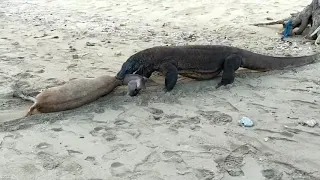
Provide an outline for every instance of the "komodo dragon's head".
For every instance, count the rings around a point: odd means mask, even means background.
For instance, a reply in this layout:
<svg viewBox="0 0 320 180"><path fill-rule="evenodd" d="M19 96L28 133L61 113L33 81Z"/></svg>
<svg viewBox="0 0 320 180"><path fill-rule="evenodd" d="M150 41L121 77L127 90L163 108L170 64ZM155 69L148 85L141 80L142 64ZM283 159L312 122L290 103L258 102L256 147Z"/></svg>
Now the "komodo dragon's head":
<svg viewBox="0 0 320 180"><path fill-rule="evenodd" d="M129 74L133 74L135 72L139 70L143 67L142 62L138 59L131 57L125 62L124 62L119 72L117 73L116 78L120 79L124 79L125 77L125 75Z"/></svg>

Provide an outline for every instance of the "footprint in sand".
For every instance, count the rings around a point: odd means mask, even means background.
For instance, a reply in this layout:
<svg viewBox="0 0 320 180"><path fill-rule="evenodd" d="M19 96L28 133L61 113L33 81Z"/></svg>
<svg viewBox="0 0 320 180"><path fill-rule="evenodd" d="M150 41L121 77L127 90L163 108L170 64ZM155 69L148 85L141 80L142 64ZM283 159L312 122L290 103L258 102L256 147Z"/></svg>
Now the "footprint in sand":
<svg viewBox="0 0 320 180"><path fill-rule="evenodd" d="M155 115L162 115L164 113L163 110L155 108L150 107L146 110L148 111L152 114Z"/></svg>
<svg viewBox="0 0 320 180"><path fill-rule="evenodd" d="M163 112L164 114L163 110L155 108L150 107L146 109L147 111L151 113L155 121L156 120L157 121L163 118Z"/></svg>
<svg viewBox="0 0 320 180"><path fill-rule="evenodd" d="M173 151L167 151L167 150L162 153L162 154L165 160L163 161L168 162L181 163L185 164L185 163L182 157L177 153Z"/></svg>
<svg viewBox="0 0 320 180"><path fill-rule="evenodd" d="M110 172L112 175L113 176L122 177L127 175L132 172L128 169L128 168L124 166L125 165L119 162L113 162L110 166Z"/></svg>
<svg viewBox="0 0 320 180"><path fill-rule="evenodd" d="M41 150L42 149L46 149L50 147L52 147L52 145L45 142L41 142L43 143L39 143L36 147L36 148Z"/></svg>
<svg viewBox="0 0 320 180"><path fill-rule="evenodd" d="M320 105L316 103L316 101L313 102L301 100L291 100L289 101L293 103L295 107L308 106L310 108L315 109L319 109L320 107Z"/></svg>
<svg viewBox="0 0 320 180"><path fill-rule="evenodd" d="M15 134L9 134L11 135L4 136L2 142L0 139L0 149L2 148L6 148L12 150L17 153L20 154L22 153L16 149L16 144L19 138L23 136L22 135L18 133L13 133Z"/></svg>
<svg viewBox="0 0 320 180"><path fill-rule="evenodd" d="M146 156L142 161L135 165L134 170L132 171L137 172L147 172L152 168L159 162L161 161L161 156L155 151L151 152L150 154L146 155Z"/></svg>
<svg viewBox="0 0 320 180"><path fill-rule="evenodd" d="M84 159L87 161L93 162L97 159L96 158L92 156L88 156Z"/></svg>
<svg viewBox="0 0 320 180"><path fill-rule="evenodd" d="M278 109L274 107L268 107L260 104L254 103L248 103L247 106L248 104L248 108L255 109L261 113L270 113L275 111L276 110Z"/></svg>
<svg viewBox="0 0 320 180"><path fill-rule="evenodd" d="M213 171L208 170L204 169L196 169L194 172L195 176L200 180L214 179L216 176Z"/></svg>
<svg viewBox="0 0 320 180"><path fill-rule="evenodd" d="M70 157L71 156L75 155L84 154L82 152L74 150L67 150L67 151Z"/></svg>
<svg viewBox="0 0 320 180"><path fill-rule="evenodd" d="M116 140L117 137L114 130L113 129L113 128L99 126L97 127L96 127L89 133L93 136L99 136L104 138L108 141L112 141Z"/></svg>
<svg viewBox="0 0 320 180"><path fill-rule="evenodd" d="M37 156L37 158L41 160L43 168L47 170L52 170L58 168L60 166L60 162L59 158L53 156L48 153L41 151L39 152L38 152L36 156Z"/></svg>
<svg viewBox="0 0 320 180"><path fill-rule="evenodd" d="M185 128L187 127L191 129L192 130L199 130L201 128L198 124L200 123L200 118L198 117L189 117L189 118L182 120L176 120L178 121L170 120L170 122L174 121L173 122L170 126L170 128L177 129L181 128Z"/></svg>
<svg viewBox="0 0 320 180"><path fill-rule="evenodd" d="M270 179L274 178L276 175L276 174L275 170L271 169L264 169L266 170L262 170L261 173L265 178Z"/></svg>
<svg viewBox="0 0 320 180"><path fill-rule="evenodd" d="M246 144L241 146L240 146L227 155L221 162L217 162L219 168L225 170L229 175L234 177L237 176L243 176L245 175L242 169L241 169L244 164L243 162L244 160L245 155L256 152L256 148L255 148L252 146Z"/></svg>
<svg viewBox="0 0 320 180"><path fill-rule="evenodd" d="M233 120L231 116L227 114L219 112L220 111L204 111L200 110L196 112L201 115L204 119L208 120L210 124L224 125L228 123L232 122L232 119Z"/></svg>
<svg viewBox="0 0 320 180"><path fill-rule="evenodd" d="M19 73L13 76L14 77L20 79L28 79L36 77L35 76L27 72L23 72L25 73Z"/></svg>
<svg viewBox="0 0 320 180"><path fill-rule="evenodd" d="M81 174L82 166L77 163L73 162L72 162L66 161L68 162L63 162L66 164L62 164L63 170L70 173L77 174Z"/></svg>
<svg viewBox="0 0 320 180"><path fill-rule="evenodd" d="M109 131L105 133L101 136L103 137L108 141L112 141L116 140L117 136L116 138L116 134L110 131Z"/></svg>

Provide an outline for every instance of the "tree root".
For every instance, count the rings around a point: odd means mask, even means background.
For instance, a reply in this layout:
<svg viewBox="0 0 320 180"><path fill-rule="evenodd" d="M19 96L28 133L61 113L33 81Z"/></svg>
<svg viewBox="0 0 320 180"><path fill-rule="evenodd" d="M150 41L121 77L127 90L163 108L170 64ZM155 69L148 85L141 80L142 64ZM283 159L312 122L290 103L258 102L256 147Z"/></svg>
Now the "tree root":
<svg viewBox="0 0 320 180"><path fill-rule="evenodd" d="M291 13L291 17L286 18L281 20L265 23L261 23L253 24L254 26L273 25L278 24L282 24L284 28L286 26L285 25L288 20L292 20L292 24L291 35L302 35L305 30L307 29L308 25L312 25L308 33L307 31L305 38L309 39L310 40L315 40L315 45L319 45L317 44L320 43L320 0L312 0L312 2L304 8L301 12L295 13Z"/></svg>
<svg viewBox="0 0 320 180"><path fill-rule="evenodd" d="M284 28L286 20L287 19L281 19L283 20L279 20L266 23L259 23L253 24L251 25L258 26L271 25L282 24Z"/></svg>
<svg viewBox="0 0 320 180"><path fill-rule="evenodd" d="M318 34L318 33L320 30L320 25L314 32L310 34L311 37L317 34ZM319 44L318 44L320 40L320 36L318 35L314 43L317 47Z"/></svg>

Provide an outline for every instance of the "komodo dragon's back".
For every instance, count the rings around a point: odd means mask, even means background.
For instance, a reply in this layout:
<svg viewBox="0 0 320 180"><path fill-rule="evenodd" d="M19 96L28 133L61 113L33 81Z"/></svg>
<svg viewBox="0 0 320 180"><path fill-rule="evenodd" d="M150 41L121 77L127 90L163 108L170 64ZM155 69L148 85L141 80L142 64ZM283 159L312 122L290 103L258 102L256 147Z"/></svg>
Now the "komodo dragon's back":
<svg viewBox="0 0 320 180"><path fill-rule="evenodd" d="M253 52L240 48L231 46L219 45L190 45L188 46L176 46L177 48L181 48L186 50L191 49L195 50L196 49L217 51L223 54L229 55L232 54L238 54L243 57L242 67L254 70L261 70L259 69L268 70L275 70L306 65L320 61L320 52L312 55L304 56L293 57L295 56L274 56L261 54Z"/></svg>

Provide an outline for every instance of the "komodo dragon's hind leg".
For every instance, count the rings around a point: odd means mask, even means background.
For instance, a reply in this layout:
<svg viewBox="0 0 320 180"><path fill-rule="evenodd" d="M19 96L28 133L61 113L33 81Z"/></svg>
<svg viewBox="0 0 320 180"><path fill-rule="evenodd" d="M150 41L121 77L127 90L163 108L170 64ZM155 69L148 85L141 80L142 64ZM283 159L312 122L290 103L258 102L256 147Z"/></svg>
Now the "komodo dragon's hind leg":
<svg viewBox="0 0 320 180"><path fill-rule="evenodd" d="M160 66L160 70L165 76L165 87L167 91L171 91L174 87L176 84L178 77L178 71L176 67L171 63L165 63Z"/></svg>
<svg viewBox="0 0 320 180"><path fill-rule="evenodd" d="M222 79L221 80L216 87L217 88L219 88L221 86L225 86L234 82L235 76L235 71L240 68L241 62L242 62L242 58L240 55L232 54L225 59L223 67Z"/></svg>

